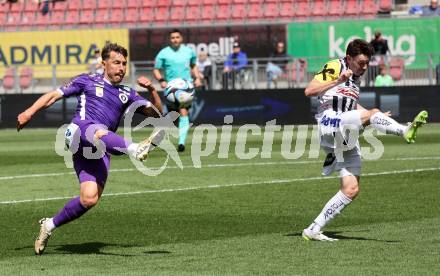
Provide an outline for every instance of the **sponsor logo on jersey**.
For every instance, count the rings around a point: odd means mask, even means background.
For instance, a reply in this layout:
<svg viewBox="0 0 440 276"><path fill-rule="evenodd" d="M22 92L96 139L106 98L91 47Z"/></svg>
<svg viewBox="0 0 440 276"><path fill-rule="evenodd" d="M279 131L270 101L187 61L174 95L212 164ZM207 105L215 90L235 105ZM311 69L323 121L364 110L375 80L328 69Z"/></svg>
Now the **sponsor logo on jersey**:
<svg viewBox="0 0 440 276"><path fill-rule="evenodd" d="M347 88L339 87L336 93L345 95L346 96L353 98L357 100L359 99L359 95L358 95L357 91L353 91L353 89Z"/></svg>
<svg viewBox="0 0 440 276"><path fill-rule="evenodd" d="M120 99L123 104L124 102L124 104L128 102L128 96L124 93L120 93L119 95L119 99Z"/></svg>
<svg viewBox="0 0 440 276"><path fill-rule="evenodd" d="M103 97L104 89L102 88L104 87L98 86L95 87L96 95L96 96L101 97Z"/></svg>

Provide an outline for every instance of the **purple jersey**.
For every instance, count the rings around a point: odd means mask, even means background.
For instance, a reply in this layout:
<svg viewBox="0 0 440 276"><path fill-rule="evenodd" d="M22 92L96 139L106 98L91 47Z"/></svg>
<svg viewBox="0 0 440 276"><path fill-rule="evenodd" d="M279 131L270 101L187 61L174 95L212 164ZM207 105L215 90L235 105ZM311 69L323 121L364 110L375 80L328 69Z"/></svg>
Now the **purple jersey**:
<svg viewBox="0 0 440 276"><path fill-rule="evenodd" d="M65 97L76 96L78 100L77 108L72 122L81 125L90 123L97 124L102 124L108 127L108 129L114 132L117 130L120 121L125 111L133 102L142 101L146 106L151 106L151 103L140 96L132 89L123 85L113 85L108 81L104 79L103 75L97 74L82 74L72 79L72 81L57 90Z"/></svg>

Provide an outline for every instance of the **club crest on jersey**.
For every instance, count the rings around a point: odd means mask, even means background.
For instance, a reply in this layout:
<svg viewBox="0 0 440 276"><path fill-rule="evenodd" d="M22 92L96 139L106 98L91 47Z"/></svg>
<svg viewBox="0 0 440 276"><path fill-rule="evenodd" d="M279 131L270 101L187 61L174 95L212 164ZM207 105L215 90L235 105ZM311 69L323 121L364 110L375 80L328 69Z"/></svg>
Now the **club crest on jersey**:
<svg viewBox="0 0 440 276"><path fill-rule="evenodd" d="M99 86L97 86L95 87L96 95L96 96L101 97L103 97L103 91L104 93L103 87Z"/></svg>
<svg viewBox="0 0 440 276"><path fill-rule="evenodd" d="M124 102L124 104L128 102L128 96L124 93L120 93L119 95L119 99L120 99L123 104Z"/></svg>

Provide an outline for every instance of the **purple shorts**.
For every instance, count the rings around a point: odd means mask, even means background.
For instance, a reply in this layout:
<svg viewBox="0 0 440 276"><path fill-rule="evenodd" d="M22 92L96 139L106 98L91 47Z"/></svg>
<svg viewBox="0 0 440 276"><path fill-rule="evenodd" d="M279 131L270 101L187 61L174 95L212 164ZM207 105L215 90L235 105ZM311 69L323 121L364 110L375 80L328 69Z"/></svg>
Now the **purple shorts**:
<svg viewBox="0 0 440 276"><path fill-rule="evenodd" d="M78 152L73 155L73 164L80 183L87 181L91 181L95 182L103 188L104 188L107 179L110 166L110 157L106 152L103 157L99 159L88 159L82 155L82 148Z"/></svg>
<svg viewBox="0 0 440 276"><path fill-rule="evenodd" d="M102 157L98 159L88 158L85 156L90 156L84 152L84 148L89 147L94 154L97 150L95 146L86 139L85 135L85 131L90 124L83 124L85 125L80 125L81 133L79 144L77 152L73 154L73 165L80 183L87 181L91 181L95 182L103 188L104 188L107 179L110 166L110 154L104 153ZM100 154L95 154L98 156Z"/></svg>

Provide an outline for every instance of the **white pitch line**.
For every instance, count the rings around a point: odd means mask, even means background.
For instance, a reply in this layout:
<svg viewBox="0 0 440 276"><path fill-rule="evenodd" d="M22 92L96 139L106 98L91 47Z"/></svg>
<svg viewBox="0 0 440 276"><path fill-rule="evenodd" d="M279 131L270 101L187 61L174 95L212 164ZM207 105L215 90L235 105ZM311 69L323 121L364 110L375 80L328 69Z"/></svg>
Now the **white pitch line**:
<svg viewBox="0 0 440 276"><path fill-rule="evenodd" d="M263 162L248 162L238 163L216 164L208 164L201 167L203 168L211 168L226 167L249 166L257 166L280 165L307 164L323 163L323 160L315 160L313 161L285 161ZM70 171L71 172L53 173L29 174L22 175L6 176L0 176L0 181L30 178L45 177L55 176L74 175L76 172ZM379 161L398 161L421 160L439 160L440 157L435 156L433 157L407 157L395 158L372 160L364 160L364 162ZM110 172L128 172L135 171L138 169L132 168L123 168L121 169L110 169ZM166 170L167 169L178 169L178 166L167 166ZM197 169L194 167L183 167L189 169ZM159 169L159 167L154 167L150 169Z"/></svg>
<svg viewBox="0 0 440 276"><path fill-rule="evenodd" d="M181 188L167 189L153 190L135 191L131 192L111 193L106 193L101 196L119 196L134 195L145 194L158 193L173 192L188 191L208 189L214 189L230 187L235 187L255 185L270 184L287 184L295 182L318 180L322 180L339 178L339 176L330 176L324 177L319 177L300 178L286 179L280 179L265 181L250 182L230 184L218 185L201 186ZM439 171L440 167L435 167L433 168L409 169L405 170L383 171L385 172L365 173L361 175L364 177L373 176L388 175L410 173L416 173L430 171ZM39 202L59 200L64 199L70 199L73 197L50 197L52 198L29 199L23 200L1 201L0 202L1 205L35 202Z"/></svg>

